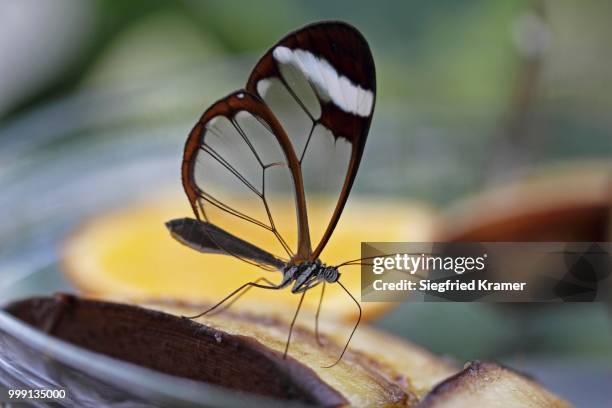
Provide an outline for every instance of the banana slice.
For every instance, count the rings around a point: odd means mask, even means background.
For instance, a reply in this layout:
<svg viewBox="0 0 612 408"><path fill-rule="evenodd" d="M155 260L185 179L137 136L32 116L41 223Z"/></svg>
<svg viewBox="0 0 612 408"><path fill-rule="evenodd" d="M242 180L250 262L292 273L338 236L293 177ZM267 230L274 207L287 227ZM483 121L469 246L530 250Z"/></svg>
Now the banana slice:
<svg viewBox="0 0 612 408"><path fill-rule="evenodd" d="M484 363L476 361L467 364L463 371L453 376L436 386L421 402L420 407L427 408L470 408L475 407L506 408L510 407L533 408L541 407L562 408L570 407L570 404L547 391L535 382L516 372L493 363Z"/></svg>
<svg viewBox="0 0 612 408"><path fill-rule="evenodd" d="M343 359L330 368L324 368L337 360L352 326L329 320L321 322L319 342L311 326L312 314L306 311L294 328L288 355L283 358L292 314L282 310L253 312L230 310L192 320L180 316L198 314L208 306L158 302L145 307L83 299L70 295L57 295L53 297L28 299L7 305L5 311L50 335L94 352L174 376L179 381L190 381L190 387L197 386L193 380L272 398L326 406L384 407L405 406L440 407L566 407L570 406L534 382L512 371L490 363L472 363L459 373L456 366L414 345L369 327L361 326ZM37 367L48 360L39 358L48 353L44 346L34 355L30 349L26 346L28 359L21 361L22 369ZM123 383L106 374L96 384L115 384L114 396ZM47 378L62 384L62 372L54 368L47 371ZM107 404L104 391L89 395L101 404ZM84 376L97 375L93 367L81 367ZM86 390L73 390L75 395L82 395ZM133 389L126 385L125 393L133 393ZM103 389L108 385L88 386Z"/></svg>

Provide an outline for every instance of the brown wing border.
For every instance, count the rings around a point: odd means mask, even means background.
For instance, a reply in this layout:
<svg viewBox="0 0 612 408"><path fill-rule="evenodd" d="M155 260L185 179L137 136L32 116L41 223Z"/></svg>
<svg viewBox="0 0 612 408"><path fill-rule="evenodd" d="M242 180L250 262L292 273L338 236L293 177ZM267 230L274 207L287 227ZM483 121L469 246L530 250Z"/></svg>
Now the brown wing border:
<svg viewBox="0 0 612 408"><path fill-rule="evenodd" d="M291 262L307 260L312 252L311 245L302 175L298 158L288 137L278 120L266 104L256 95L242 89L232 93L212 104L203 114L190 133L185 144L182 165L182 184L196 218L201 221L205 215L199 199L202 192L196 184L194 172L196 154L202 145L206 124L215 117L224 116L230 119L241 111L247 111L264 121L279 143L286 157L293 180L295 191L298 231L298 247L295 255Z"/></svg>
<svg viewBox="0 0 612 408"><path fill-rule="evenodd" d="M269 49L256 64L247 82L246 89L257 96L257 81L274 76L283 79L272 55L273 50L280 45L294 49L300 47L337 64L333 67L359 86L373 92L373 103L369 117L360 117L343 111L332 103L323 103L320 99L322 114L318 122L331 130L335 138L343 137L350 142L352 147L351 156L343 185L332 216L320 241L310 255L308 260L314 260L318 258L331 237L348 199L361 161L376 103L376 77L374 60L368 43L363 35L352 25L339 21L324 21L307 25L288 34ZM338 55L343 55L348 58L339 58ZM288 90L291 88L285 83Z"/></svg>

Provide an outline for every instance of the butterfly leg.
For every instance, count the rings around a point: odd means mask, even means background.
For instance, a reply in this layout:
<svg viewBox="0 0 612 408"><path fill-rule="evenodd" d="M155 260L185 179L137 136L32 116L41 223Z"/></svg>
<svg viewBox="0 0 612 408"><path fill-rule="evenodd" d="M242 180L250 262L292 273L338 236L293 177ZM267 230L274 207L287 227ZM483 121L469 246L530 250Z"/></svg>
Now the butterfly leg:
<svg viewBox="0 0 612 408"><path fill-rule="evenodd" d="M261 278L253 282L246 283L233 291L223 299L219 302L207 310L197 315L193 316L183 316L190 319L196 319L205 315L215 310L220 306L240 292L246 288L249 289L253 287L256 287L264 289L279 289L279 286L273 284L265 278ZM265 279L271 285L263 285L256 282L260 281Z"/></svg>
<svg viewBox="0 0 612 408"><path fill-rule="evenodd" d="M234 297L223 307L214 311L214 313L207 313L210 315L215 315L224 311L231 307L235 303L251 289L255 286L250 285L245 288L240 293L236 293ZM265 277L261 277L252 282L256 284L263 281L271 287L276 285Z"/></svg>
<svg viewBox="0 0 612 408"><path fill-rule="evenodd" d="M323 299L325 291L325 287L326 283L324 281L322 285L321 293L317 309L315 319L315 335L317 343L319 346L323 346L319 333L319 318Z"/></svg>
<svg viewBox="0 0 612 408"><path fill-rule="evenodd" d="M293 329L299 312L301 308L306 291L303 291L299 301L298 306L294 315L293 319L291 323L287 340L283 356L283 358L286 358L288 351L291 338Z"/></svg>
<svg viewBox="0 0 612 408"><path fill-rule="evenodd" d="M332 364L328 366L324 366L323 368L330 368L336 365L342 358L345 353L352 338L360 322L362 315L362 309L359 303L355 298L346 288L340 281L336 281L342 288L350 297L354 301L358 308L359 312L358 318L356 323L343 349L338 359Z"/></svg>

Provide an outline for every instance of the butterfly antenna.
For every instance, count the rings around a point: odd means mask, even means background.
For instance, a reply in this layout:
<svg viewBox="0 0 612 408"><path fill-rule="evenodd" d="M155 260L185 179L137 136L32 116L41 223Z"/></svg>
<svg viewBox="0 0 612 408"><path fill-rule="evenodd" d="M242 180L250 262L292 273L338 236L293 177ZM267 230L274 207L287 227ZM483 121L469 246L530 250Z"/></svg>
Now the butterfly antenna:
<svg viewBox="0 0 612 408"><path fill-rule="evenodd" d="M303 291L297 308L290 326L290 328L283 356L283 359L286 359L288 352L291 338L293 329L303 301L306 291Z"/></svg>
<svg viewBox="0 0 612 408"><path fill-rule="evenodd" d="M356 323L343 349L338 359L332 364L328 366L324 366L321 368L330 368L334 366L340 362L347 349L350 342L360 322L362 315L362 309L359 303L355 298L346 288L340 281L336 281L342 288L351 298L357 306L359 311L359 315Z"/></svg>
<svg viewBox="0 0 612 408"><path fill-rule="evenodd" d="M359 258L347 261L337 265L334 267L338 268L349 265L364 265L363 261L370 260L381 257L388 257L393 256L398 254L397 251L396 253L384 254ZM402 253L402 254L419 256L421 254L419 253ZM433 252L430 254L437 254L437 252Z"/></svg>
<svg viewBox="0 0 612 408"><path fill-rule="evenodd" d="M323 299L325 291L325 288L326 282L323 282L319 301L316 313L315 320L315 334L316 340L319 346L323 346L322 342L320 338L319 329L319 318Z"/></svg>

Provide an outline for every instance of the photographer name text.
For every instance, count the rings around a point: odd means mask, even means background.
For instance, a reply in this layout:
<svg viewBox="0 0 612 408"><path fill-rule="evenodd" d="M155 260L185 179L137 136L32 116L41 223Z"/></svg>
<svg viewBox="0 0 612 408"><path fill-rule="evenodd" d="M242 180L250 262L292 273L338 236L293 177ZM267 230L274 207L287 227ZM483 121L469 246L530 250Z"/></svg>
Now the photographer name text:
<svg viewBox="0 0 612 408"><path fill-rule="evenodd" d="M372 286L375 291L406 291L435 292L439 293L465 291L490 291L494 292L505 291L525 291L527 282L494 282L484 279L476 279L469 281L450 280L442 281L434 281L427 279L422 279L417 282L405 279L393 282L389 282L380 279L373 281Z"/></svg>

